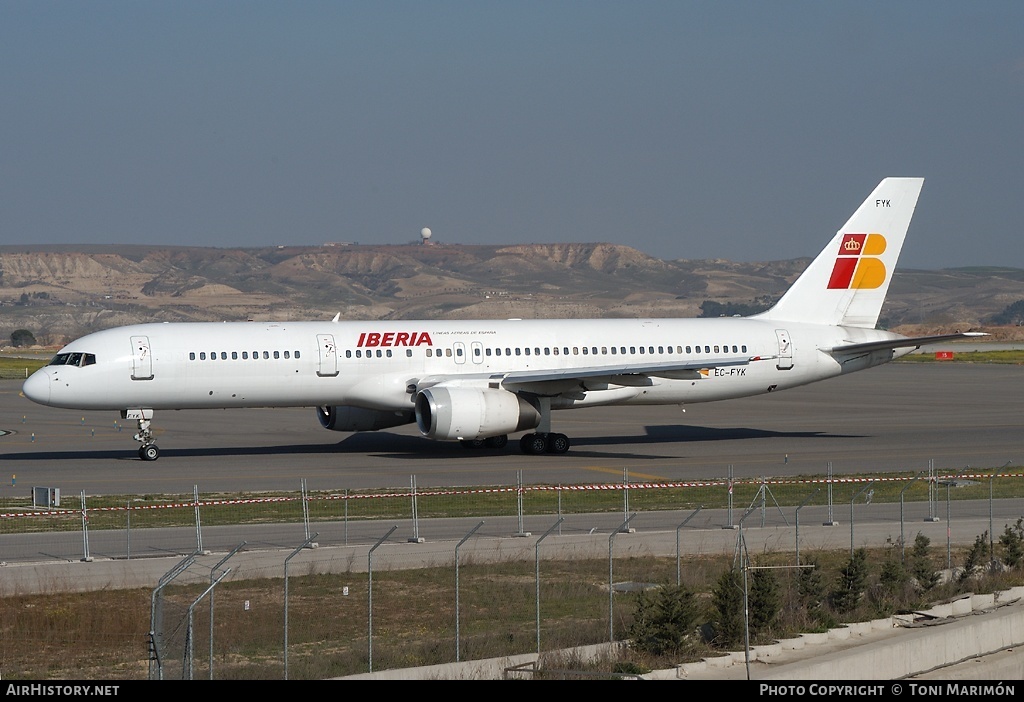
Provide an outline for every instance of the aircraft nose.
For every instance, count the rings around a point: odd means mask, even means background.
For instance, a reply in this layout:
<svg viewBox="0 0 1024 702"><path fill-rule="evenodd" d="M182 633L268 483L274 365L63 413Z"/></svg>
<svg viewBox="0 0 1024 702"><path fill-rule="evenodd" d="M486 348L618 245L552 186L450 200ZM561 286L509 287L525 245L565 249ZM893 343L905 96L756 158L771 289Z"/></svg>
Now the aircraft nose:
<svg viewBox="0 0 1024 702"><path fill-rule="evenodd" d="M48 373L43 369L32 374L25 382L22 389L23 394L29 399L37 403L47 405L50 399L50 378Z"/></svg>

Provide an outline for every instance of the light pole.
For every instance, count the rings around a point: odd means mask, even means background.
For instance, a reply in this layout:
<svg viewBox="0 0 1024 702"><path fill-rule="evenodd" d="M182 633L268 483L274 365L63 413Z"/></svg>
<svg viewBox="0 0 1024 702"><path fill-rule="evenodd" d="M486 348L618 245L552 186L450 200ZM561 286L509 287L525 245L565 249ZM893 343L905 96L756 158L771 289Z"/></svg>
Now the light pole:
<svg viewBox="0 0 1024 702"><path fill-rule="evenodd" d="M854 503L857 498L871 487L875 481L871 481L863 488L852 497L850 505L850 532L851 536L850 547L850 555L852 560L854 553Z"/></svg>
<svg viewBox="0 0 1024 702"><path fill-rule="evenodd" d="M1000 467L994 470L992 476L990 476L989 514L990 560L990 570L994 568L995 564L994 545L993 507L993 489L994 479L999 471L1003 470L1013 462L1008 461Z"/></svg>
<svg viewBox="0 0 1024 702"><path fill-rule="evenodd" d="M968 465L953 476L945 481L946 489L946 509L947 531L947 570L951 570L951 539L950 486L964 473L971 468Z"/></svg>
<svg viewBox="0 0 1024 702"><path fill-rule="evenodd" d="M901 563L905 563L905 545L904 522L904 495L907 490L912 484L921 478L925 471L921 471L900 491L900 522L901 530L900 534L901 552Z"/></svg>
<svg viewBox="0 0 1024 702"><path fill-rule="evenodd" d="M796 565L800 566L800 552L799 548L800 544L799 535L799 512L813 496L820 492L821 488L816 488L815 491L808 495L795 510L795 541L796 561Z"/></svg>

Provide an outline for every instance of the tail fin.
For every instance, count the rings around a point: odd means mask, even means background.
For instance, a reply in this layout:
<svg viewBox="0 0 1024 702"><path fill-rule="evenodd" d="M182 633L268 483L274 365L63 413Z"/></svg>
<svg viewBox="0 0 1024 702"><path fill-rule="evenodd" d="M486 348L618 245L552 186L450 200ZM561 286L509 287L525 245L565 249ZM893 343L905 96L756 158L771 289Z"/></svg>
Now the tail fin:
<svg viewBox="0 0 1024 702"><path fill-rule="evenodd" d="M825 248L812 262L775 306L757 317L764 319L871 328L875 328L924 180L920 178L886 178L879 184Z"/></svg>

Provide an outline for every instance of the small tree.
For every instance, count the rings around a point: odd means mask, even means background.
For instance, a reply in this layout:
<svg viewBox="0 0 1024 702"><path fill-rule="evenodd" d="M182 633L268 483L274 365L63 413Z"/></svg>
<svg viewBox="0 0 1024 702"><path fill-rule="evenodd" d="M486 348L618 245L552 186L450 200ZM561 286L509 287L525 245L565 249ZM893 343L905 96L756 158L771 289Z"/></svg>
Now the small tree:
<svg viewBox="0 0 1024 702"><path fill-rule="evenodd" d="M698 607L693 592L682 586L663 587L651 592L645 591L639 594L633 622L629 629L629 635L635 648L639 650L657 655L673 654L678 653L685 647L695 629L695 624L698 614Z"/></svg>
<svg viewBox="0 0 1024 702"><path fill-rule="evenodd" d="M865 590L868 575L867 554L863 547L855 551L853 555L840 572L839 579L832 593L831 599L836 609L841 612L849 612L857 607Z"/></svg>
<svg viewBox="0 0 1024 702"><path fill-rule="evenodd" d="M1006 525L1004 532L999 539L1000 544L1003 550L1002 561L1008 568L1017 568L1024 560L1024 517L1018 519L1016 523L1013 527Z"/></svg>
<svg viewBox="0 0 1024 702"><path fill-rule="evenodd" d="M18 329L11 333L11 345L14 347L19 347L32 346L37 343L35 338L31 331L24 329Z"/></svg>
<svg viewBox="0 0 1024 702"><path fill-rule="evenodd" d="M749 587L749 623L752 634L756 636L769 633L779 616L781 604L780 587L775 575L771 571L755 569L751 571Z"/></svg>
<svg viewBox="0 0 1024 702"><path fill-rule="evenodd" d="M973 545L965 557L964 567L959 576L960 583L967 581L975 572L980 566L984 564L988 557L988 530L977 536Z"/></svg>
<svg viewBox="0 0 1024 702"><path fill-rule="evenodd" d="M716 616L713 625L715 636L715 643L724 647L729 647L742 641L744 632L743 591L742 575L739 569L734 568L722 573L717 582L712 592L712 601Z"/></svg>
<svg viewBox="0 0 1024 702"><path fill-rule="evenodd" d="M939 581L939 575L931 561L929 554L930 539L919 532L916 536L911 556L912 565L911 571L919 586L926 591L935 587Z"/></svg>

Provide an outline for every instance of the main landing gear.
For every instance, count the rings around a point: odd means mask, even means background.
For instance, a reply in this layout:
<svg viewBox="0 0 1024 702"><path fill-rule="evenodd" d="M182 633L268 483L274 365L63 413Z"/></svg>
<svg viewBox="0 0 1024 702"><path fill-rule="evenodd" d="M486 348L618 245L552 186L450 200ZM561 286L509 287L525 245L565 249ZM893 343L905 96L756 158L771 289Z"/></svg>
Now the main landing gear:
<svg viewBox="0 0 1024 702"><path fill-rule="evenodd" d="M563 454L569 450L570 440L566 435L558 433L527 433L520 440L520 448L523 453L531 455L537 455L546 453ZM508 442L507 434L484 439L460 440L462 446L469 449L500 449L505 447Z"/></svg>
<svg viewBox="0 0 1024 702"><path fill-rule="evenodd" d="M566 453L570 447L570 440L566 435L559 433L530 433L523 436L520 441L520 447L523 453L533 455L537 455L545 453L562 454Z"/></svg>

